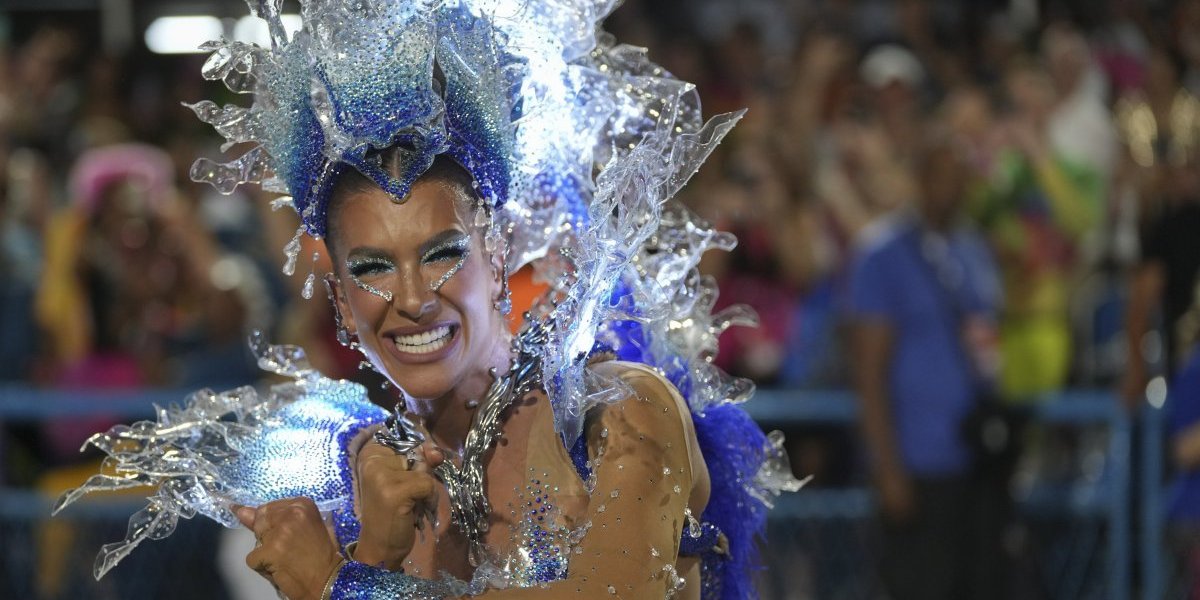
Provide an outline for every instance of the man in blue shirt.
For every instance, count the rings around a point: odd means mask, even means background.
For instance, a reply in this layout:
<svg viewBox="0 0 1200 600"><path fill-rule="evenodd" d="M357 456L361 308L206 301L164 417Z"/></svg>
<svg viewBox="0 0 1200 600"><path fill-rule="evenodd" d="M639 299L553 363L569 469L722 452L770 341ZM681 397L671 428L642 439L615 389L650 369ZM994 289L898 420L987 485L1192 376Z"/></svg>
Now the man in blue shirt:
<svg viewBox="0 0 1200 600"><path fill-rule="evenodd" d="M861 403L862 425L883 520L884 546L881 574L892 598L929 600L989 597L1000 594L997 527L983 532L973 525L983 516L988 494L972 475L973 458L963 433L964 423L997 370L995 315L1001 298L997 273L983 238L959 224L958 213L965 196L966 171L948 141L936 140L926 146L915 167L920 197L915 210L888 218L868 232L860 243L851 274L849 305L855 352L855 376Z"/></svg>

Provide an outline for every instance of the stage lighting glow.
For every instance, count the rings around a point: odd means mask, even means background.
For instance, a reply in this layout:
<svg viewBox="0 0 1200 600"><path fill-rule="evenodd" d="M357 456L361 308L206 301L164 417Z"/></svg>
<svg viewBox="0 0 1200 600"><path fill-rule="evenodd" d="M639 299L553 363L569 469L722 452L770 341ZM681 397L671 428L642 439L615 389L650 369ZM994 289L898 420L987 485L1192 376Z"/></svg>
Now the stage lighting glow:
<svg viewBox="0 0 1200 600"><path fill-rule="evenodd" d="M159 54L177 54L202 53L200 46L206 42L223 37L224 31L220 20L212 16L171 16L156 18L146 30L144 39L147 46L152 52Z"/></svg>
<svg viewBox="0 0 1200 600"><path fill-rule="evenodd" d="M237 19L233 29L233 39L237 41L251 43L268 48L272 45L268 25L264 20L248 15ZM283 14L281 19L285 29L290 35L300 30L302 26L302 19L300 15L294 14Z"/></svg>

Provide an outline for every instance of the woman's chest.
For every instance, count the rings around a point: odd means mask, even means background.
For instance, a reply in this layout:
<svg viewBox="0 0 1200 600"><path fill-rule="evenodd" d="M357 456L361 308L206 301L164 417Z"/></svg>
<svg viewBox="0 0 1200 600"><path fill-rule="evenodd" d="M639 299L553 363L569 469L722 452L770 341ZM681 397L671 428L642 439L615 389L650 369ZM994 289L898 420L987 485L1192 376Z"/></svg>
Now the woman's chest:
<svg viewBox="0 0 1200 600"><path fill-rule="evenodd" d="M421 536L405 564L406 571L415 575L434 576L445 571L461 579L470 580L482 564L484 571L478 575L491 579L491 585L521 586L558 579L565 575L569 554L583 533L589 498L585 487L553 428L521 427L508 427L486 460L484 484L489 507L479 564L473 565L470 559L470 543L452 520L449 495L444 488L439 490L437 527Z"/></svg>

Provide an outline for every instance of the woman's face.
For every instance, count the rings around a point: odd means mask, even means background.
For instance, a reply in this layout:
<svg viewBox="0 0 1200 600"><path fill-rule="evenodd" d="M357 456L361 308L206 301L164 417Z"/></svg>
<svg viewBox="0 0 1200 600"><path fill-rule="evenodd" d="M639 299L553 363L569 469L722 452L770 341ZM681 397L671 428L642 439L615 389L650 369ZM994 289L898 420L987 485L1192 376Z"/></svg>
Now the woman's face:
<svg viewBox="0 0 1200 600"><path fill-rule="evenodd" d="M351 334L356 334L367 358L397 386L414 399L434 399L446 394L475 369L487 367L504 328L501 315L492 307L499 290L496 272L477 232L473 232L466 215L455 207L467 204L460 189L442 180L419 179L405 204L394 204L389 195L377 188L347 194L330 215L334 267L338 282L337 305Z"/></svg>

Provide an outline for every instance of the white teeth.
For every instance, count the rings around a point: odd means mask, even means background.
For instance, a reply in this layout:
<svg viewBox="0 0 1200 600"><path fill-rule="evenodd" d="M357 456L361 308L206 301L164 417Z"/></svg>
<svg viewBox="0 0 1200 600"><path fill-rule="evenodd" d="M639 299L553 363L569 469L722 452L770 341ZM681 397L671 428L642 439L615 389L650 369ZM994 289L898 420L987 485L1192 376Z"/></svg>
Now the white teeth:
<svg viewBox="0 0 1200 600"><path fill-rule="evenodd" d="M411 354L421 354L433 352L441 349L449 342L451 330L449 326L442 326L424 333L395 337L395 344L400 351Z"/></svg>

